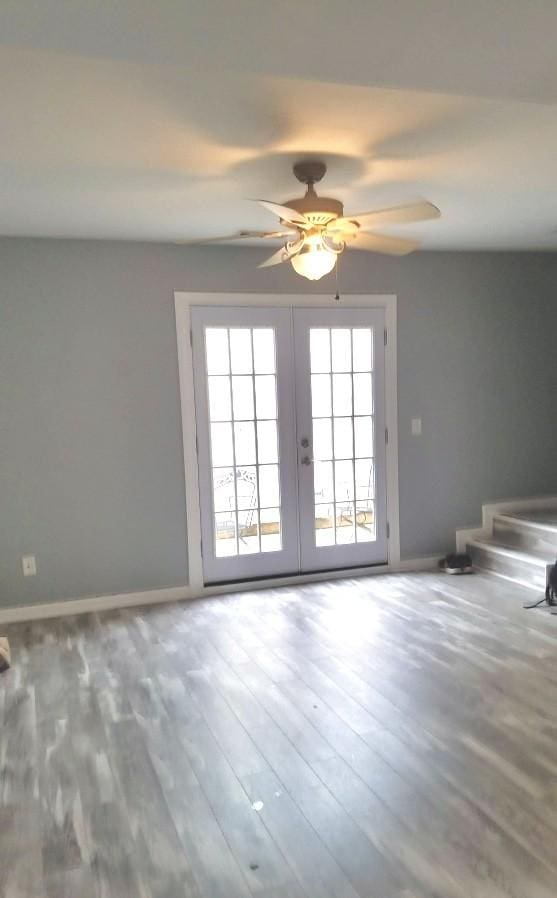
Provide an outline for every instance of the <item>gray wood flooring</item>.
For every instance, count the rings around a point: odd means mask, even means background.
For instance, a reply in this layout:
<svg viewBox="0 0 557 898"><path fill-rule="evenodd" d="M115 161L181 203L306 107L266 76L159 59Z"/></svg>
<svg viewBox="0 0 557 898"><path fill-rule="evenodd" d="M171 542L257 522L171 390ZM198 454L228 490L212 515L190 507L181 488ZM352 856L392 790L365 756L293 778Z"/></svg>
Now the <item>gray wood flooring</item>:
<svg viewBox="0 0 557 898"><path fill-rule="evenodd" d="M460 579L432 573L368 578L239 594L195 602L9 626L14 668L0 678L0 894L5 898L295 898L552 898L557 895L557 617L521 609L522 590L484 574Z"/></svg>

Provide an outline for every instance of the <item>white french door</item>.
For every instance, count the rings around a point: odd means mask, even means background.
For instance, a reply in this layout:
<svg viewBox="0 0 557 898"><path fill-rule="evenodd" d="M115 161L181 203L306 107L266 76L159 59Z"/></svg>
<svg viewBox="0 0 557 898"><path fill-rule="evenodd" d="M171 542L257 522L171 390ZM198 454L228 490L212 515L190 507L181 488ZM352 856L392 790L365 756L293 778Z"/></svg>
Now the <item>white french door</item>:
<svg viewBox="0 0 557 898"><path fill-rule="evenodd" d="M291 311L287 308L249 308L193 307L192 327L203 565L205 582L222 582L296 572L299 563L298 530L295 476L296 472L295 419L291 332Z"/></svg>
<svg viewBox="0 0 557 898"><path fill-rule="evenodd" d="M385 433L384 332L384 311L379 309L304 308L293 310L296 372L296 393L301 571L314 571L380 563L387 559Z"/></svg>
<svg viewBox="0 0 557 898"><path fill-rule="evenodd" d="M384 310L378 308L192 307L192 330L203 566L204 581L214 583L385 563L387 559L385 448Z"/></svg>

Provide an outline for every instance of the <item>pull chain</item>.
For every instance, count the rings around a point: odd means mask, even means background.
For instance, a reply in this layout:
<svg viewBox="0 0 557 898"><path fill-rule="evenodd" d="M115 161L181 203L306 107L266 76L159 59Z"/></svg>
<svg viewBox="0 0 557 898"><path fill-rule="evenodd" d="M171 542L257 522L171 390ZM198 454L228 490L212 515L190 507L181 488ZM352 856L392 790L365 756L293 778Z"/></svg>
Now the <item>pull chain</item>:
<svg viewBox="0 0 557 898"><path fill-rule="evenodd" d="M339 254L336 258L335 267L335 280L336 292L334 297L335 301L340 302L339 286L338 279L338 266Z"/></svg>

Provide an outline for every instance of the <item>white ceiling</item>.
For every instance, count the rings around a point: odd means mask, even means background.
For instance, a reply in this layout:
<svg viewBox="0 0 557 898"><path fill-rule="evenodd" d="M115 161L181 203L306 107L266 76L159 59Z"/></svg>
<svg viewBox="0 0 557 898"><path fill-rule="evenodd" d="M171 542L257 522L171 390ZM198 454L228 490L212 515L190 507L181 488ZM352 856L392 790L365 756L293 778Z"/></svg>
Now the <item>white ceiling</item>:
<svg viewBox="0 0 557 898"><path fill-rule="evenodd" d="M350 213L426 198L442 208L442 220L390 229L390 233L420 236L426 249L557 249L557 68L556 63L557 3L553 0L353 0L180 0L111 0L4 0L0 9L0 229L1 234L176 241L274 225L274 218L248 200L251 196L283 201L302 193L291 173L292 162L308 156L326 159L330 169L320 191L341 198Z"/></svg>

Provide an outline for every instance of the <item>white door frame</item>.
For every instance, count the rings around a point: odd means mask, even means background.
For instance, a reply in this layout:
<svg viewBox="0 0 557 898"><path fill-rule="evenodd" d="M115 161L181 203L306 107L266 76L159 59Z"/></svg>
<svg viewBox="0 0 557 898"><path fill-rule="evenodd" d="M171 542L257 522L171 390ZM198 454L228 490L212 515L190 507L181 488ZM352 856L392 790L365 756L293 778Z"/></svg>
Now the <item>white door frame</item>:
<svg viewBox="0 0 557 898"><path fill-rule="evenodd" d="M198 595L215 591L204 584L201 544L201 513L200 509L193 365L191 337L191 307L200 305L227 306L239 306L336 307L339 303L331 295L236 293L194 293L175 291L175 304L185 478L188 572L189 588ZM389 529L388 552L388 564L381 566L383 570L398 569L400 562L398 456L397 381L396 295L346 294L341 299L341 305L347 308L384 308L388 338L385 350L385 390L386 424L388 435L386 450L387 497L387 514ZM292 583L324 578L324 574L299 574L287 578L281 577L260 581L265 586L287 582ZM378 566L371 566L369 572L378 572ZM360 567L357 572L364 574L369 569ZM250 581L250 588L255 588L258 583Z"/></svg>

